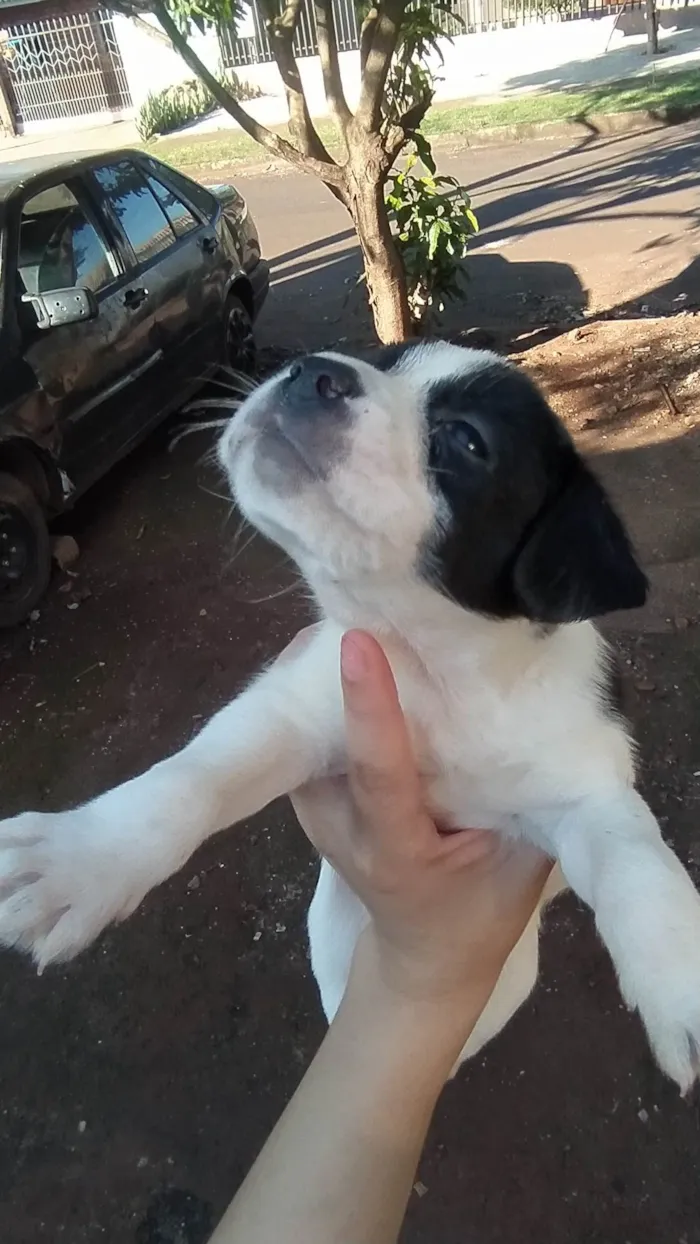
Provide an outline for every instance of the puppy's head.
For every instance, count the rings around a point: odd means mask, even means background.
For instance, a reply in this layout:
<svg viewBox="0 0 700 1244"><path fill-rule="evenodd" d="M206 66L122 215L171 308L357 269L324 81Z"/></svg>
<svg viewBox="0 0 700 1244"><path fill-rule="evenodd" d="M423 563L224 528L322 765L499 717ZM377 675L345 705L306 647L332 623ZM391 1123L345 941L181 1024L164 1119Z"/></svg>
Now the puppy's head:
<svg viewBox="0 0 700 1244"><path fill-rule="evenodd" d="M371 362L326 352L301 358L261 385L246 401L223 434L219 454L245 516L292 555L311 582L320 575L351 584L378 577L379 585L410 576L423 578L466 609L501 618L522 616L545 623L576 621L643 604L647 586L622 525L605 494L536 387L521 371L492 355L438 342L410 344L378 352Z"/></svg>

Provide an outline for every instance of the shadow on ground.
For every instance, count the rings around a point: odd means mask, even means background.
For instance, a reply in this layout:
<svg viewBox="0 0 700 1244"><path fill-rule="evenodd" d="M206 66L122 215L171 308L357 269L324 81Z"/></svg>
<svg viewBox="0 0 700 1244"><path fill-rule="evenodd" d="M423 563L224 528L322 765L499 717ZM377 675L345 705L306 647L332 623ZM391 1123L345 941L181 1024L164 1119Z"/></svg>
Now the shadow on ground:
<svg viewBox="0 0 700 1244"><path fill-rule="evenodd" d="M442 326L450 334L468 325L495 329L504 324L537 327L562 324L591 309L639 311L645 305L656 314L700 303L697 260L687 260L698 248L700 218L696 190L700 169L700 145L694 128L651 131L633 143L628 136L603 139L585 138L561 150L546 143L537 144L537 159L524 159L517 144L489 161L496 168L485 176L469 176L470 154L441 157L441 166L468 182L482 227L465 264L469 280L462 301L449 307ZM344 211L336 203L313 208L304 198L300 206L318 213L319 239L278 254L271 251L275 291L260 325L264 340L295 350L366 339L372 332L363 286L358 286L360 255ZM612 265L615 240L626 232L625 269L630 279L609 286L606 256ZM646 287L642 274L675 270L678 275ZM596 287L588 290L580 272L591 273ZM541 259L542 248L553 255L547 262ZM518 256L525 245L528 257Z"/></svg>

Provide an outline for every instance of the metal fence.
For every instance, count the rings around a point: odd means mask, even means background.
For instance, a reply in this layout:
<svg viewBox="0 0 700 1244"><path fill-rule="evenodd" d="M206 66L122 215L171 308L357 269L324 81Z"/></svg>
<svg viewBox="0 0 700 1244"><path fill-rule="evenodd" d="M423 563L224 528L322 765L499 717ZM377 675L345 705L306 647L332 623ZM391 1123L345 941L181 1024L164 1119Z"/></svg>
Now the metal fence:
<svg viewBox="0 0 700 1244"><path fill-rule="evenodd" d="M274 59L264 22L256 3L252 0L250 12L255 33L246 37L237 37L233 26L219 28L219 39L222 63L225 69L270 61ZM339 51L359 49L359 25L352 0L333 0L333 11ZM294 52L297 57L314 56L318 49L313 0L303 0L294 39Z"/></svg>
<svg viewBox="0 0 700 1244"><path fill-rule="evenodd" d="M452 15L440 12L435 15L446 35L453 36L501 28L511 28L532 22L566 20L618 11L622 8L641 8L645 0L532 0L452 0ZM264 23L256 3L252 0L250 15L255 33L243 38L237 37L233 27L222 28L219 32L222 63L226 69L274 60ZM352 50L359 48L359 25L353 0L332 0L339 51ZM303 0L294 41L294 50L297 57L312 56L318 52L313 0Z"/></svg>
<svg viewBox="0 0 700 1244"><path fill-rule="evenodd" d="M97 9L90 12L10 25L4 28L0 51L6 64L18 120L23 123L84 116L131 107L132 101L110 15L105 10Z"/></svg>

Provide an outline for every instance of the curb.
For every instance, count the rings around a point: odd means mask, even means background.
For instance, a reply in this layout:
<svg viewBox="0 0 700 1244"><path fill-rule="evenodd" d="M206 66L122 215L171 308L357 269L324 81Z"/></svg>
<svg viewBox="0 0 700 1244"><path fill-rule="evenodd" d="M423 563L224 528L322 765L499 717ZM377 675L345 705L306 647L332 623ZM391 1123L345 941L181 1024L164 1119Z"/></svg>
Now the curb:
<svg viewBox="0 0 700 1244"><path fill-rule="evenodd" d="M589 114L565 120L545 122L526 122L505 126L484 129L477 132L433 134L428 136L430 141L441 146L451 144L455 148L476 148L547 139L588 137L592 139L620 134L626 134L670 127L700 117L700 103L685 107L679 106L656 110L638 110L616 113Z"/></svg>

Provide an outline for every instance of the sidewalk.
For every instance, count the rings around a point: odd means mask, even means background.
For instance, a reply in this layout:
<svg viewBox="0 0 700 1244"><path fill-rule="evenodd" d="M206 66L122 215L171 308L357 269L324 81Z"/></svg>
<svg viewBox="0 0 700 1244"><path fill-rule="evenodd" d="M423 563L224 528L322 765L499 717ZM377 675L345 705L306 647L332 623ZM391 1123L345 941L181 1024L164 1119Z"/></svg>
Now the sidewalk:
<svg viewBox="0 0 700 1244"><path fill-rule="evenodd" d="M435 98L438 104L513 102L519 97L588 87L626 80L653 81L672 73L697 67L700 74L700 6L680 9L666 9L659 11L659 56L650 61L646 54L646 35L638 31L643 18L640 11L623 14L616 28L608 17L595 24L591 43L590 21L585 24L589 36L581 42L580 59L562 60L561 30L570 30L573 23L530 24L508 32L499 30L463 37L445 46L445 60ZM121 121L82 128L78 123L51 133L34 133L13 138L0 137L0 162L54 154L116 149L140 143L134 120ZM288 117L284 96L269 95L246 102L246 109L266 126L285 125ZM177 134L183 138L229 130L241 131L237 123L221 109ZM534 58L527 50L538 44L537 71L522 72L520 66L532 65ZM504 36L508 39L511 55L503 56ZM309 100L313 112L321 116L313 98ZM543 56L542 44L552 45Z"/></svg>

